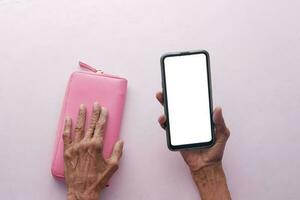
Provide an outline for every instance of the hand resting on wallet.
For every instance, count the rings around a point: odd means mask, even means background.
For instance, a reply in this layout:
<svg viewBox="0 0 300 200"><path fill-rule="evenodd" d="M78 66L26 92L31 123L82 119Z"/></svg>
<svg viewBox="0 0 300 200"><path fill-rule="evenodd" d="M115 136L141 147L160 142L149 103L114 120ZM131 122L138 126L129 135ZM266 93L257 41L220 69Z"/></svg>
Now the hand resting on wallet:
<svg viewBox="0 0 300 200"><path fill-rule="evenodd" d="M66 116L63 136L64 146L64 166L65 176L68 192L68 200L94 200L99 199L99 193L106 185L109 179L118 168L118 164L122 154L123 142L119 140L114 146L113 152L110 158L106 159L102 157L103 137L107 114L106 108L102 107L96 102L93 107L93 111L90 123L88 128L85 132L86 114L86 107L83 105L80 106L76 124L75 126L74 133L72 133L72 119Z"/></svg>

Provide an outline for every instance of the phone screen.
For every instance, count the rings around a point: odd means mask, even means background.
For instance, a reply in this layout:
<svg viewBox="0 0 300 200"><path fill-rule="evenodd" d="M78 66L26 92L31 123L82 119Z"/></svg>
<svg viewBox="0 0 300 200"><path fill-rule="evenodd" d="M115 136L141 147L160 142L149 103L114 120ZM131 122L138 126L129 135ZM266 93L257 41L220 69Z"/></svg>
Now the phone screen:
<svg viewBox="0 0 300 200"><path fill-rule="evenodd" d="M163 63L165 78L165 91L166 104L168 112L168 125L171 145L175 146L199 143L206 143L212 141L212 125L211 118L209 72L207 55L204 53L193 53L195 54L168 56L164 57Z"/></svg>

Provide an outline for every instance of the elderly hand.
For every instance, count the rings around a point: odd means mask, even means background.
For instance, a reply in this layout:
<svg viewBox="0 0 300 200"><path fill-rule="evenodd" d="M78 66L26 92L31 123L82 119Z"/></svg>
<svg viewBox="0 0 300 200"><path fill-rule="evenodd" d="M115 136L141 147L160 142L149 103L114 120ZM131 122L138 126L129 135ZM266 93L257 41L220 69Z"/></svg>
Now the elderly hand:
<svg viewBox="0 0 300 200"><path fill-rule="evenodd" d="M216 131L216 139L215 143L212 147L205 149L199 149L181 150L180 152L183 158L189 167L193 178L198 187L202 199L230 199L230 194L227 186L226 181L225 175L222 166L222 160L225 147L227 141L230 135L230 131L226 126L223 117L221 108L217 107L214 111L213 116L214 123ZM165 129L166 115L161 115L158 120L161 127ZM162 105L164 104L163 93L159 91L155 96Z"/></svg>
<svg viewBox="0 0 300 200"><path fill-rule="evenodd" d="M67 117L65 120L64 132L63 136L64 144L64 162L65 178L68 190L68 200L95 200L99 198L100 191L106 186L107 182L113 174L118 168L119 161L122 154L123 142L119 141L115 144L112 155L109 159L105 159L102 155L103 139L107 114L107 110L99 105L98 103L94 103L91 121L86 132L84 130L86 118L86 109L84 105L80 106L79 112L74 132L74 137L71 136L72 124L71 118Z"/></svg>

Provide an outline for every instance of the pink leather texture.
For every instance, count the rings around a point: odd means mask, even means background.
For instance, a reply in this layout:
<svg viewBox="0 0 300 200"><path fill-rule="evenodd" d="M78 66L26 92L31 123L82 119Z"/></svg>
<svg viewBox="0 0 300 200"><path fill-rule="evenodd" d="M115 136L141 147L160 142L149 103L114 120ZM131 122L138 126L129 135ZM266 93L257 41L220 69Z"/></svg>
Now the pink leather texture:
<svg viewBox="0 0 300 200"><path fill-rule="evenodd" d="M64 179L63 141L62 138L65 116L69 116L72 118L73 130L74 131L75 124L80 104L85 104L87 108L87 123L89 122L94 102L98 102L101 106L107 107L108 111L107 122L105 131L103 153L104 157L107 158L111 155L112 150L115 143L118 139L120 131L121 120L124 106L127 88L127 80L119 77L106 74L84 71L73 72L69 80L65 95L57 129L57 133L54 152L51 170L53 176L60 179Z"/></svg>

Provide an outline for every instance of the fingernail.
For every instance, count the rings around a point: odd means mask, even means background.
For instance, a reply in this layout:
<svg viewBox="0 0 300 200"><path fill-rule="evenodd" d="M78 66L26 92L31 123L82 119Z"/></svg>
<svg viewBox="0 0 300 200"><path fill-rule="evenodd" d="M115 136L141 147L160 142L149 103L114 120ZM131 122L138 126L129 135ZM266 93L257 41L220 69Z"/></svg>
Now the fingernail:
<svg viewBox="0 0 300 200"><path fill-rule="evenodd" d="M66 116L65 119L65 123L69 122L70 121L70 117L68 116Z"/></svg>
<svg viewBox="0 0 300 200"><path fill-rule="evenodd" d="M124 146L124 141L122 140L120 140L119 143L121 146Z"/></svg>
<svg viewBox="0 0 300 200"><path fill-rule="evenodd" d="M107 110L107 108L106 107L102 107L102 112L106 114L108 113Z"/></svg>
<svg viewBox="0 0 300 200"><path fill-rule="evenodd" d="M93 108L96 109L99 105L99 103L98 102L94 102Z"/></svg>
<svg viewBox="0 0 300 200"><path fill-rule="evenodd" d="M82 103L80 106L80 109L84 109L85 107L84 103L83 105Z"/></svg>
<svg viewBox="0 0 300 200"><path fill-rule="evenodd" d="M221 107L220 108L220 113L222 117L223 115L223 111Z"/></svg>

